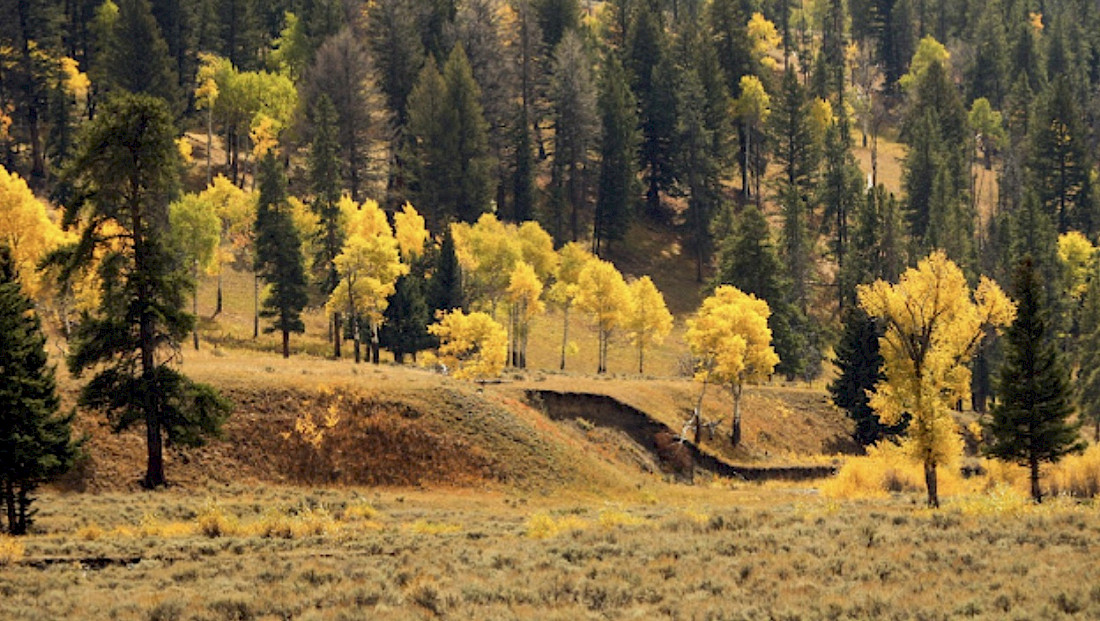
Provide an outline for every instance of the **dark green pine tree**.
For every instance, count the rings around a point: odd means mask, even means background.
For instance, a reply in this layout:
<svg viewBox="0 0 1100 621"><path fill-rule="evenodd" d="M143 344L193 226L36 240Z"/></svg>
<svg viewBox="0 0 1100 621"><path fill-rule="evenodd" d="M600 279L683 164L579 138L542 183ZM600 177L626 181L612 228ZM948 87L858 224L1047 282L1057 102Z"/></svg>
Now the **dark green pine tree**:
<svg viewBox="0 0 1100 621"><path fill-rule="evenodd" d="M1016 271L1014 290L1017 306L1017 318L1007 331L1005 360L998 377L1000 399L993 409L991 419L984 432L987 443L985 453L1002 460L1014 462L1029 468L1032 498L1038 503L1043 499L1039 480L1039 464L1057 462L1065 455L1083 450L1084 445L1078 438L1079 424L1068 421L1073 412L1068 373L1062 362L1054 341L1038 273L1029 257L1025 257Z"/></svg>
<svg viewBox="0 0 1100 621"><path fill-rule="evenodd" d="M856 282L846 278L849 273L850 251L850 221L861 206L865 206L863 195L863 175L853 155L846 114L842 110L838 120L827 129L823 153L824 164L821 176L818 199L823 208L822 230L830 236L830 249L838 264L838 305L842 310L852 298Z"/></svg>
<svg viewBox="0 0 1100 621"><path fill-rule="evenodd" d="M465 300L462 285L461 268L456 255L454 241L449 227L445 227L443 237L428 285L428 303L433 314L438 311L448 311L465 307Z"/></svg>
<svg viewBox="0 0 1100 621"><path fill-rule="evenodd" d="M1094 232L1098 225L1090 187L1090 172L1092 168L1086 147L1087 135L1081 121L1081 114L1074 99L1069 81L1063 76L1058 76L1051 84L1035 108L1034 118L1029 124L1032 129L1030 158L1028 165L1041 203L1054 218L1059 234L1074 228L1088 233Z"/></svg>
<svg viewBox="0 0 1100 621"><path fill-rule="evenodd" d="M677 68L670 58L660 15L647 1L638 5L627 43L626 64L632 75L632 87L638 102L642 138L639 153L640 163L646 188L646 214L656 218L661 216L660 195L671 190L675 182L673 159L676 124Z"/></svg>
<svg viewBox="0 0 1100 621"><path fill-rule="evenodd" d="M456 44L443 68L443 80L446 86L447 104L453 115L448 143L454 150L448 155L452 166L446 181L450 186L449 191L445 193L456 217L461 221L473 223L488 210L494 194L494 163L489 153L488 138L488 128L480 101L480 91L462 46Z"/></svg>
<svg viewBox="0 0 1100 621"><path fill-rule="evenodd" d="M636 102L628 83L625 71L616 54L609 52L604 57L598 105L601 125L601 155L593 235L593 252L598 255L610 248L612 242L623 239L629 227L637 197L636 165L639 141Z"/></svg>
<svg viewBox="0 0 1100 621"><path fill-rule="evenodd" d="M30 509L36 487L70 470L77 456L80 442L72 440L71 425L76 411L59 415L60 402L56 389L55 375L45 350L46 340L32 301L22 291L15 265L6 246L0 246L0 452L4 457L0 462L0 497L6 510L7 532L13 535L25 535L35 513Z"/></svg>
<svg viewBox="0 0 1100 621"><path fill-rule="evenodd" d="M1076 390L1078 411L1083 421L1088 421L1093 427L1093 442L1100 442L1100 279L1095 270L1089 280L1085 294L1081 314L1080 325L1081 337L1075 349L1077 366Z"/></svg>
<svg viewBox="0 0 1100 621"><path fill-rule="evenodd" d="M511 218L516 223L533 220L535 212L535 165L530 125L525 107L521 105L517 107L517 119L513 129L513 156L514 160L512 166L512 203Z"/></svg>
<svg viewBox="0 0 1100 621"><path fill-rule="evenodd" d="M168 48L154 17L148 0L118 0L119 13L106 46L106 57L103 62L106 72L106 89L135 93L143 93L159 97L167 101L174 110L181 110L183 106L179 95L178 80Z"/></svg>
<svg viewBox="0 0 1100 621"><path fill-rule="evenodd" d="M780 359L775 371L792 379L799 377L814 377L819 373L821 357L812 325L791 301L790 285L777 252L766 217L756 206L746 206L736 219L732 233L719 245L715 285L729 284L768 302L771 312L768 322L773 334L773 346Z"/></svg>
<svg viewBox="0 0 1100 621"><path fill-rule="evenodd" d="M316 273L314 279L319 286L323 298L327 299L339 284L340 278L335 265L335 258L341 253L344 240L344 235L341 224L339 202L341 196L339 146L337 138L336 111L327 95L322 95L314 106L312 123L314 131L308 162L310 183L314 197L311 207L319 219L321 240L314 264ZM341 358L341 313L333 312L329 334L333 344L333 356Z"/></svg>
<svg viewBox="0 0 1100 621"><path fill-rule="evenodd" d="M538 22L543 35L543 41L547 49L554 49L568 31L577 29L580 24L581 10L579 0L535 0L534 5Z"/></svg>
<svg viewBox="0 0 1100 621"><path fill-rule="evenodd" d="M303 333L305 327L300 314L308 302L307 283L303 262L300 237L292 218L287 200L285 176L280 163L273 152L269 151L262 161L260 172L260 191L257 214L254 226L255 244L255 269L258 276L270 286L259 316L272 319L271 325L264 328L265 333L280 332L282 337L282 354L285 359L290 355L289 338L291 333Z"/></svg>
<svg viewBox="0 0 1100 621"><path fill-rule="evenodd" d="M400 277L395 284L395 291L384 314L385 320L381 328L379 336L381 346L392 352L395 362L402 364L408 354L415 360L417 352L433 347L435 340L427 331L427 326L432 320L425 293L426 285L423 266L416 266L411 272Z"/></svg>
<svg viewBox="0 0 1100 621"><path fill-rule="evenodd" d="M369 13L369 40L379 80L379 88L385 94L389 110L394 114L397 127L404 127L408 120L407 107L408 98L416 82L417 76L424 63L424 50L417 28L417 0L380 0Z"/></svg>
<svg viewBox="0 0 1100 621"><path fill-rule="evenodd" d="M182 339L190 333L195 318L183 310L187 294L194 285L179 256L168 247L168 205L175 191L180 163L171 114L163 100L145 95L120 94L109 99L85 129L66 181L73 189L73 201L65 207L65 225L83 224L78 243L54 253L53 260L63 266L61 277L66 282L79 271L97 265L103 285L97 311L84 316L73 335L68 364L74 376L95 368L96 374L81 392L81 405L105 413L116 432L142 421L146 431L148 464L143 483L149 489L166 485L163 457L164 434L170 443L201 445L204 436L216 434L231 407L210 387L192 382L170 365ZM102 233L108 224L116 229L111 235Z"/></svg>
<svg viewBox="0 0 1100 621"><path fill-rule="evenodd" d="M241 70L252 70L257 68L262 35L257 0L208 0L216 7L218 33L217 42L218 53L229 60L234 66Z"/></svg>
<svg viewBox="0 0 1100 621"><path fill-rule="evenodd" d="M983 97L989 100L995 109L1000 109L1010 87L1008 67L1008 43L1001 0L988 0L982 8L974 37L974 58L969 71L967 70L968 102Z"/></svg>
<svg viewBox="0 0 1100 621"><path fill-rule="evenodd" d="M678 122L676 140L676 166L681 172L681 185L688 198L688 207L686 214L690 247L696 266L696 280L702 283L704 266L709 263L711 248L710 224L718 208L721 197L719 168L712 154L713 137L707 122L705 93L696 69L686 69L677 90Z"/></svg>
<svg viewBox="0 0 1100 621"><path fill-rule="evenodd" d="M877 414L869 405L869 393L874 390L877 383L885 379L883 368L884 362L879 350L879 339L884 332L878 323L857 307L850 307L843 320L843 331L836 349L835 363L839 374L828 387L833 403L844 411L854 422L853 439L861 446L869 446L883 439L903 434L908 424L908 416L893 426L884 425Z"/></svg>

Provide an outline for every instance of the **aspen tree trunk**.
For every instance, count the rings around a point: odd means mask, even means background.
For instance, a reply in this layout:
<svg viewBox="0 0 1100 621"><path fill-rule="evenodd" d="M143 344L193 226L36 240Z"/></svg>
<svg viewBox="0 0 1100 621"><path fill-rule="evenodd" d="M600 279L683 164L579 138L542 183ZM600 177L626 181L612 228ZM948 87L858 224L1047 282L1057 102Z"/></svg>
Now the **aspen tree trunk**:
<svg viewBox="0 0 1100 621"><path fill-rule="evenodd" d="M734 405L733 419L731 429L731 445L736 448L740 445L742 437L741 424L741 398L743 390L743 385L739 383L732 385Z"/></svg>
<svg viewBox="0 0 1100 621"><path fill-rule="evenodd" d="M259 334L259 274L254 272L254 323L253 339L257 339Z"/></svg>
<svg viewBox="0 0 1100 621"><path fill-rule="evenodd" d="M563 309L563 315L564 319L563 324L563 332L561 352L560 370L565 370L566 366L566 353L568 341L569 323L569 311L570 305L566 304ZM1100 422L1098 422L1098 438L1100 438Z"/></svg>
<svg viewBox="0 0 1100 621"><path fill-rule="evenodd" d="M217 317L223 310L223 284L222 268L220 268L217 277L216 306L214 313L212 317Z"/></svg>
<svg viewBox="0 0 1100 621"><path fill-rule="evenodd" d="M193 290L193 313L195 320L193 328L193 345L195 350L199 351L198 320L198 306L197 302L198 294L198 262L196 259L193 271L194 272L195 284Z"/></svg>
<svg viewBox="0 0 1100 621"><path fill-rule="evenodd" d="M343 338L342 325L342 317L340 312L333 312L333 334L334 358L338 359L342 359L342 352L341 350Z"/></svg>
<svg viewBox="0 0 1100 621"><path fill-rule="evenodd" d="M937 467L935 462L929 460L924 463L925 480L928 493L928 505L933 508L939 508L938 488Z"/></svg>

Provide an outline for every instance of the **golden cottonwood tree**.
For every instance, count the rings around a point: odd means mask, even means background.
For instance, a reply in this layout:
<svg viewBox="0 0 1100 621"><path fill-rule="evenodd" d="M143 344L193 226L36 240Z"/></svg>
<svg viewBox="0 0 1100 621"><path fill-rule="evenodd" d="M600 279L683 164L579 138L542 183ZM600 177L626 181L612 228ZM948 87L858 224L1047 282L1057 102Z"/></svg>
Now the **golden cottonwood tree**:
<svg viewBox="0 0 1100 621"><path fill-rule="evenodd" d="M664 297L647 275L629 284L631 304L624 326L628 335L638 352L638 374L644 373L645 350L648 345L661 343L672 329L673 317L667 308Z"/></svg>
<svg viewBox="0 0 1100 621"><path fill-rule="evenodd" d="M455 243L456 252L464 277L464 288L471 300L488 308L491 314L495 315L497 306L506 295L513 270L519 261L527 262L541 281L545 282L553 276L557 269L557 256L553 249L552 238L536 222L528 221L518 226L500 222L493 214L483 214L475 224L457 223L452 225L452 233Z"/></svg>
<svg viewBox="0 0 1100 621"><path fill-rule="evenodd" d="M613 331L621 326L630 310L631 300L629 288L621 274L612 263L597 259L587 263L578 276L576 303L578 309L590 315L598 331L599 338L598 353L598 373L605 373L607 369L607 349Z"/></svg>
<svg viewBox="0 0 1100 621"><path fill-rule="evenodd" d="M697 360L695 379L706 385L713 382L723 385L730 391L734 401L731 441L736 448L741 442L741 399L745 383L767 380L780 360L771 345L772 335L767 323L770 312L767 302L729 285L717 287L713 294L706 298L694 317L688 320L686 337L692 354Z"/></svg>
<svg viewBox="0 0 1100 621"><path fill-rule="evenodd" d="M425 246L430 236L425 225L425 220L411 204L406 202L402 210L394 214L394 234L398 244L402 260L408 263L414 258L423 254Z"/></svg>
<svg viewBox="0 0 1100 621"><path fill-rule="evenodd" d="M569 313L579 292L579 275L587 264L597 258L582 245L576 242L568 242L558 252L559 267L556 280L548 293L549 300L563 311L563 332L561 350L560 370L565 370L569 331Z"/></svg>
<svg viewBox="0 0 1100 621"><path fill-rule="evenodd" d="M19 279L26 294L33 299L39 300L42 292L42 282L36 268L42 257L68 240L65 234L49 216L45 205L37 199L24 180L15 173L10 173L0 165L0 241L10 249L13 261L19 273Z"/></svg>
<svg viewBox="0 0 1100 621"><path fill-rule="evenodd" d="M361 322L365 322L371 341L371 359L376 364L379 359L378 333L390 297L394 292L397 279L408 272L408 267L401 263L398 243L382 211L376 202L368 201L358 208L352 200L346 198L340 202L347 222L347 238L342 252L333 260L341 280L329 298L326 306L329 312L347 312L353 336L355 361L361 361Z"/></svg>
<svg viewBox="0 0 1100 621"><path fill-rule="evenodd" d="M525 261L519 261L512 272L506 298L510 305L509 322L510 365L519 368L526 368L526 352L531 319L544 311L545 304L541 301L543 284L532 266Z"/></svg>
<svg viewBox="0 0 1100 621"><path fill-rule="evenodd" d="M884 361L885 379L877 384L869 403L886 425L896 424L906 412L911 416L904 448L911 458L924 466L929 506L938 507L937 466L953 462L961 453L962 443L952 411L956 403L968 398L971 376L967 364L988 328L999 328L1011 323L1015 315L1015 305L992 280L983 277L972 293L960 268L941 251L936 251L903 274L894 286L882 280L858 288L859 303L868 314L883 321L885 333L880 339L880 351Z"/></svg>
<svg viewBox="0 0 1100 621"><path fill-rule="evenodd" d="M488 314L482 312L464 313L461 309L442 314L438 322L428 326L429 332L441 339L438 354L440 361L452 370L453 377L460 379L484 379L498 376L504 368L507 357L507 334L505 329Z"/></svg>

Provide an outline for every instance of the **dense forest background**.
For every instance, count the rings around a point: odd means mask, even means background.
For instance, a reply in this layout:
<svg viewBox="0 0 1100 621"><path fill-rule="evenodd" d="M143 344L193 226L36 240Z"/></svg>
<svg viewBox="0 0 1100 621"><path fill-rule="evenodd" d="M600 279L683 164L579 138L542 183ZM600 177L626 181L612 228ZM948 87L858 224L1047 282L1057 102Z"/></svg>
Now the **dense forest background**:
<svg viewBox="0 0 1100 621"><path fill-rule="evenodd" d="M575 240L604 258L640 223L662 228L692 256L695 269L681 275L704 288L729 283L768 301L780 374L816 378L828 353L875 339L855 303L855 285L895 277L933 249L942 249L975 284L980 274L1007 284L1023 256L1031 255L1050 302L1059 345L1079 369L1100 324L1100 279L1095 278L1092 243L1100 232L1097 162L1100 157L1100 9L1086 0L769 0L376 0L366 3L343 0L4 0L0 34L0 162L58 206L74 201L82 134L118 92L145 93L165 101L189 165L164 199L201 191L222 175L237 187L264 192L262 169L269 158L271 179L285 174L286 191L324 219L344 193L357 202L375 198L391 219L408 201L425 217L429 231L440 240L448 222L472 223L490 211L504 222L539 221L558 247ZM339 283L333 262L345 233L318 227L312 299L323 301ZM974 362L974 406L984 410L999 347L991 337ZM900 179L883 179L880 145L904 144ZM242 250L238 259L277 280L275 258L254 261ZM861 166L854 149L871 154Z"/></svg>

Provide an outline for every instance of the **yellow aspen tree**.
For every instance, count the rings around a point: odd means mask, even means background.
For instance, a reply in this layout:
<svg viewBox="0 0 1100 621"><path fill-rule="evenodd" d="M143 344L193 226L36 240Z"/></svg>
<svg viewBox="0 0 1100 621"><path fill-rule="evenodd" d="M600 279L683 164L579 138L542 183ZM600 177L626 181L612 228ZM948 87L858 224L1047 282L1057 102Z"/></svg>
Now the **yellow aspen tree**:
<svg viewBox="0 0 1100 621"><path fill-rule="evenodd" d="M560 369L565 371L569 332L569 321L570 311L579 292L579 276L584 267L597 258L582 245L576 242L568 242L558 252L559 267L556 280L548 293L549 300L561 309L563 314L563 332L561 350Z"/></svg>
<svg viewBox="0 0 1100 621"><path fill-rule="evenodd" d="M402 210L394 214L394 232L403 262L410 263L413 259L422 255L426 244L430 236L425 224L425 220L418 212L411 203L406 202Z"/></svg>
<svg viewBox="0 0 1100 621"><path fill-rule="evenodd" d="M379 347L378 334L390 296L394 293L397 279L408 272L408 267L400 261L398 244L384 214L375 201L367 201L358 209L354 209L354 202L349 199L340 203L346 210L348 226L348 237L341 253L333 260L341 280L326 304L329 313L346 311L352 330L356 363L361 360L361 329L364 323L370 337L370 358L376 365L379 361Z"/></svg>
<svg viewBox="0 0 1100 621"><path fill-rule="evenodd" d="M648 275L630 283L631 305L624 326L628 335L638 352L638 374L644 373L645 350L648 345L661 343L671 330L673 325L673 316L668 310L663 296Z"/></svg>
<svg viewBox="0 0 1100 621"><path fill-rule="evenodd" d="M196 318L192 331L194 350L199 351L198 321L198 281L201 271L214 272L217 260L217 250L220 244L221 223L213 205L196 194L186 194L169 206L169 221L172 240L191 267L191 275L194 282L192 290L192 313Z"/></svg>
<svg viewBox="0 0 1100 621"><path fill-rule="evenodd" d="M25 293L34 300L39 301L43 292L43 283L36 266L44 256L67 240L66 235L48 214L46 205L37 199L27 184L18 174L11 172L0 166L0 242L8 246L14 263L19 273L19 278Z"/></svg>
<svg viewBox="0 0 1100 621"><path fill-rule="evenodd" d="M471 301L481 304L489 309L491 315L495 316L497 306L505 294L515 263L522 259L522 248L514 228L501 223L493 214L483 214L474 225L459 223L452 225L452 233L455 243L456 254L462 269L464 290Z"/></svg>
<svg viewBox="0 0 1100 621"><path fill-rule="evenodd" d="M747 24L747 33L752 46L751 53L754 61L760 64L766 71L774 71L779 68L779 63L773 55L777 51L782 40L774 23L767 19L760 12L754 12Z"/></svg>
<svg viewBox="0 0 1100 621"><path fill-rule="evenodd" d="M253 223L257 209L258 193L248 192L238 187L223 175L217 175L204 191L199 194L200 200L212 205L221 225L220 237L221 243L218 250L213 269L217 279L216 307L213 316L219 315L223 308L223 266L231 263L251 265L249 249L253 240Z"/></svg>
<svg viewBox="0 0 1100 621"><path fill-rule="evenodd" d="M539 279L546 282L555 276L558 269L558 256L554 249L552 236L535 221L525 221L519 225L515 232L519 243L522 260L530 264Z"/></svg>
<svg viewBox="0 0 1100 621"><path fill-rule="evenodd" d="M1088 284L1089 274L1095 265L1094 261L1097 250L1083 234L1077 231L1070 231L1059 236L1058 243L1058 253L1065 279L1066 289L1074 299L1080 301L1083 297Z"/></svg>
<svg viewBox="0 0 1100 621"><path fill-rule="evenodd" d="M575 302L579 310L590 315L598 332L598 373L607 373L607 352L610 339L614 330L621 326L630 310L631 301L629 288L618 269L609 262L597 259L589 262L581 271L578 280L578 291Z"/></svg>
<svg viewBox="0 0 1100 621"><path fill-rule="evenodd" d="M992 280L982 276L976 289L971 291L960 268L941 251L936 251L902 274L896 285L881 281L858 287L859 304L868 314L883 321L885 333L880 339L880 352L883 357L885 379L877 384L869 404L887 426L898 423L907 412L911 417L903 447L910 458L923 465L929 505L938 508L937 467L951 463L961 455L962 442L952 410L962 400L968 399L971 375L967 365L987 329L1003 327L1011 323L1015 315L1015 305Z"/></svg>
<svg viewBox="0 0 1100 621"><path fill-rule="evenodd" d="M503 369L507 358L507 334L505 328L484 312L464 313L461 309L441 314L438 322L428 326L429 332L440 339L438 357L456 379L485 379L499 376Z"/></svg>
<svg viewBox="0 0 1100 621"><path fill-rule="evenodd" d="M520 260L512 272L506 298L510 306L509 338L510 364L518 368L526 368L526 353L531 319L543 312L545 307L542 301L543 283L529 263Z"/></svg>
<svg viewBox="0 0 1100 621"><path fill-rule="evenodd" d="M731 443L736 448L741 442L741 399L745 383L765 381L771 374L780 360L771 345L772 335L767 323L770 312L767 302L732 286L726 285L717 288L713 294L706 298L694 317L688 320L686 337L692 354L697 360L695 380L703 382L703 391L710 382L726 386L733 398L733 419L731 427Z"/></svg>
<svg viewBox="0 0 1100 621"><path fill-rule="evenodd" d="M742 163L742 191L747 195L754 192L758 208L761 204L760 187L760 178L764 171L757 170L762 150L763 128L771 113L771 99L760 79L754 75L744 75L739 82L741 94L734 102L734 111L744 128L745 142ZM751 193L748 185L750 175L755 177L755 188Z"/></svg>
<svg viewBox="0 0 1100 621"><path fill-rule="evenodd" d="M212 171L212 153L213 121L214 107L219 94L217 83L215 79L216 66L217 58L209 53L199 53L199 66L196 76L197 87L195 91L195 105L197 109L206 110L206 165L207 185L211 184L213 180Z"/></svg>

